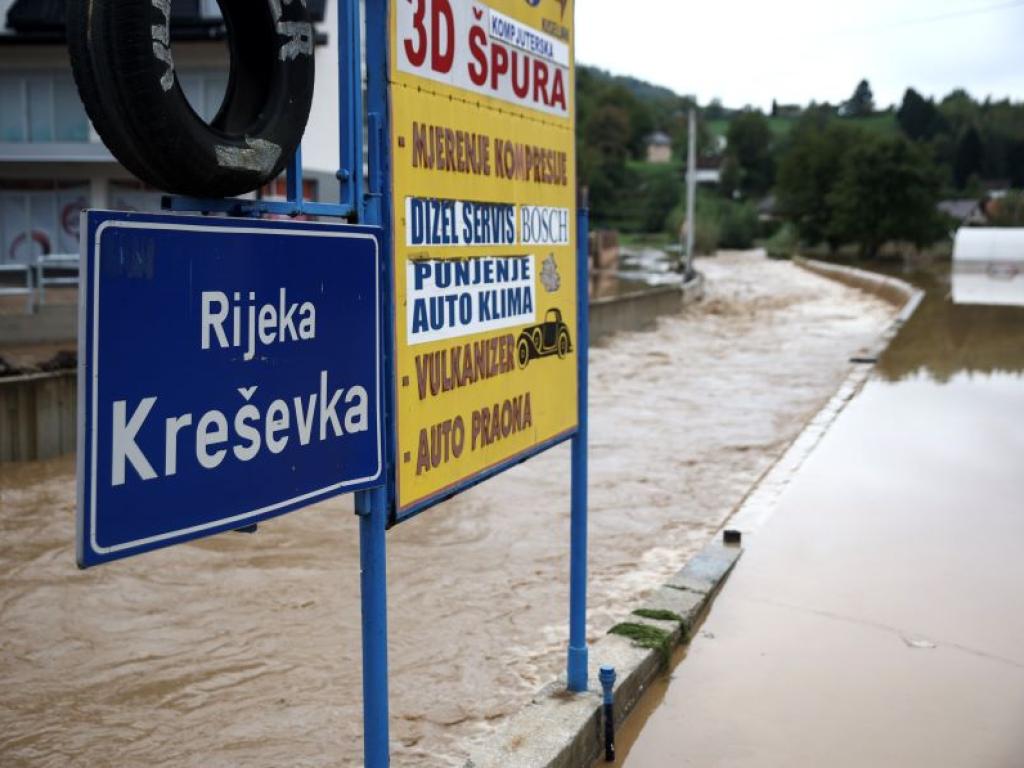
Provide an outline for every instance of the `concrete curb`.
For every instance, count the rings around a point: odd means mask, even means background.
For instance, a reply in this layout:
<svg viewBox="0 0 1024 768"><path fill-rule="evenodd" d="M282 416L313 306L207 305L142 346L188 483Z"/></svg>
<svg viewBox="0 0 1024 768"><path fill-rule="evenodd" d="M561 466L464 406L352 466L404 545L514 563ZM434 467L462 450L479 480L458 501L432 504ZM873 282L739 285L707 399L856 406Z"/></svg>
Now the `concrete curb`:
<svg viewBox="0 0 1024 768"><path fill-rule="evenodd" d="M901 307L899 314L871 348L863 351L853 358L852 362L868 364L874 363L906 322L910 319L924 297L924 292L905 281L855 268L828 263L797 256L793 258L793 263L806 270L876 296L896 306Z"/></svg>
<svg viewBox="0 0 1024 768"><path fill-rule="evenodd" d="M631 615L624 623L651 628L660 637L661 647L646 647L624 636L609 633L591 645L589 678L595 686L600 665L610 665L616 668L615 701L616 726L620 725L634 708L650 684L666 668L667 654L678 645L688 642L741 553L742 548L711 542L637 610L665 614L666 620ZM564 679L547 686L522 710L514 715L494 737L474 750L464 768L565 768L591 765L603 752L603 719L600 692L593 690L584 694L569 694Z"/></svg>
<svg viewBox="0 0 1024 768"><path fill-rule="evenodd" d="M600 664L616 667L615 704L616 728L627 718L653 680L665 669L666 653L690 640L743 550L713 541L637 609L648 617L632 614L624 624L653 629L661 639L662 648L645 647L624 636L610 633L590 646L590 681L596 681ZM522 710L514 715L487 743L474 749L464 768L578 768L592 765L603 752L603 716L599 691L576 695L567 693L565 679L548 685ZM859 270L796 257L793 262L807 270L877 296L902 308L868 353L852 360L869 364L856 366L827 404L810 419L784 454L759 479L728 518L728 529L744 532L756 531L776 507L780 494L841 412L869 378L874 362L917 308L925 293L904 281Z"/></svg>

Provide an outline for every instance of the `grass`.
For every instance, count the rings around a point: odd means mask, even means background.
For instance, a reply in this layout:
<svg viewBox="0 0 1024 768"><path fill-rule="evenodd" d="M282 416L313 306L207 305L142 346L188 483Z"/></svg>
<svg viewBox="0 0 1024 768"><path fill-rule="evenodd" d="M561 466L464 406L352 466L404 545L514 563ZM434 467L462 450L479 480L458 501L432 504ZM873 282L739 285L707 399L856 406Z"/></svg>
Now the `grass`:
<svg viewBox="0 0 1024 768"><path fill-rule="evenodd" d="M662 163L652 163L645 160L640 160L630 159L626 161L626 168L643 176L659 175L671 172L681 177L684 170L684 163L678 159L673 159L668 162Z"/></svg>
<svg viewBox="0 0 1024 768"><path fill-rule="evenodd" d="M659 651L662 656L663 662L666 666L671 658L671 633L653 626L629 622L625 622L610 628L609 633L629 638L636 646Z"/></svg>
<svg viewBox="0 0 1024 768"><path fill-rule="evenodd" d="M658 609L638 609L631 612L636 616L652 620L676 622L682 624L684 621L682 617L673 611Z"/></svg>
<svg viewBox="0 0 1024 768"><path fill-rule="evenodd" d="M671 245L679 241L665 232L651 233L619 232L619 241L621 246L644 246L655 247Z"/></svg>

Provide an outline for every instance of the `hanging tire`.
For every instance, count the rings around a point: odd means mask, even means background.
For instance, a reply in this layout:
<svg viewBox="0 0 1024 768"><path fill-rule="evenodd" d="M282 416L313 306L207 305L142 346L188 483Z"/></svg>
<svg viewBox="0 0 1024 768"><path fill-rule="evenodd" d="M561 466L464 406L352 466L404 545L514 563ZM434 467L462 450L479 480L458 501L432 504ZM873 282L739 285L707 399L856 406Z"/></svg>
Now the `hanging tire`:
<svg viewBox="0 0 1024 768"><path fill-rule="evenodd" d="M107 147L124 166L144 182L171 193L202 197L234 196L253 190L278 177L300 143L312 104L315 74L313 29L305 0L218 0L227 30L230 58L228 85L220 110L208 125L189 105L178 80L170 44L170 0L69 0L67 22L72 68L87 113Z"/></svg>

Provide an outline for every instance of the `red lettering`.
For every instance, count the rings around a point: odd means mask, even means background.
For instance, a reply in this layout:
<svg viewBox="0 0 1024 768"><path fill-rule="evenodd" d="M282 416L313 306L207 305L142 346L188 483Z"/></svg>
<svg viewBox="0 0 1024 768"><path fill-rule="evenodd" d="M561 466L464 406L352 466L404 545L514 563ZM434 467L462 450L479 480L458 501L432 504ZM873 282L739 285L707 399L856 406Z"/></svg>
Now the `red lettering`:
<svg viewBox="0 0 1024 768"><path fill-rule="evenodd" d="M500 76L508 73L509 58L508 53L504 46L494 43L492 46L492 56L491 65L492 69L491 76L491 86L492 90L499 91L499 86L498 82Z"/></svg>
<svg viewBox="0 0 1024 768"><path fill-rule="evenodd" d="M450 72L454 58L455 29L453 15L449 0L433 0L431 19L432 48L431 55L431 66L434 71L444 74ZM444 25L444 49L442 49L442 21Z"/></svg>
<svg viewBox="0 0 1024 768"><path fill-rule="evenodd" d="M565 86L563 74L562 70L555 68L554 79L552 90L551 103L552 106L559 106L563 111L567 110Z"/></svg>
<svg viewBox="0 0 1024 768"><path fill-rule="evenodd" d="M513 89L518 98L524 99L528 97L530 82L530 58L527 56L521 56L514 51L512 53L512 81ZM519 82L520 77L520 68L517 63L522 60L522 83Z"/></svg>
<svg viewBox="0 0 1024 768"><path fill-rule="evenodd" d="M470 79L476 86L481 87L486 83L488 75L488 68L486 55L487 37L484 29L478 26L472 26L469 35L470 54L476 62L470 62L468 69Z"/></svg>
<svg viewBox="0 0 1024 768"><path fill-rule="evenodd" d="M534 60L534 94L533 99L535 102L549 104L547 87L549 74L547 66L542 60Z"/></svg>
<svg viewBox="0 0 1024 768"><path fill-rule="evenodd" d="M411 40L407 39L404 42L404 46L407 57L412 65L418 67L424 63L426 57L428 40L426 30L424 25L425 11L425 0L416 0L416 9L413 19L413 26L417 34L418 40L418 44L414 47ZM408 0L411 4L414 0Z"/></svg>

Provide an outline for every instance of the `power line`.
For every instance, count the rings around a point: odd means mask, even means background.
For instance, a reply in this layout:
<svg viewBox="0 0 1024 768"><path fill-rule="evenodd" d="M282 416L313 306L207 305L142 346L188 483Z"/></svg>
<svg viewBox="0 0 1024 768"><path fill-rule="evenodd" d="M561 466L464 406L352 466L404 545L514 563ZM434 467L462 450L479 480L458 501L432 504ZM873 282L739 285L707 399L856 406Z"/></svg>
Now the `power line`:
<svg viewBox="0 0 1024 768"><path fill-rule="evenodd" d="M1017 7L1024 7L1024 0L1010 0L1012 1L983 7L949 12L932 16L893 22L893 23L876 26L853 29L850 31L863 33L884 31L890 29L927 24L954 19L988 14L1006 10Z"/></svg>

